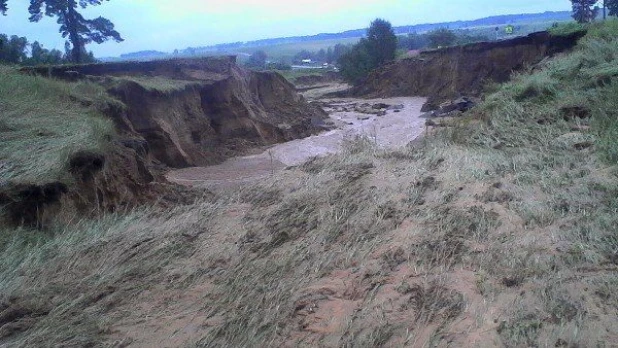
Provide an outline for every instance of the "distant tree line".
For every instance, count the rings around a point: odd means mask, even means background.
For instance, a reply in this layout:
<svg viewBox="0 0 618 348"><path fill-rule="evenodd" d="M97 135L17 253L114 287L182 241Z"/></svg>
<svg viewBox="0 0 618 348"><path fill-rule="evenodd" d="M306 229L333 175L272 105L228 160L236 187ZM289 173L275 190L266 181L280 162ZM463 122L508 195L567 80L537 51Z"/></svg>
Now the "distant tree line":
<svg viewBox="0 0 618 348"><path fill-rule="evenodd" d="M55 49L49 50L45 48L37 41L29 43L27 38L14 35L10 36L4 34L0 34L0 63L24 65L45 65L62 64L72 62L72 56L70 47L65 47L65 52ZM92 52L81 52L81 63L95 62L96 60Z"/></svg>
<svg viewBox="0 0 618 348"><path fill-rule="evenodd" d="M315 52L311 52L306 50L303 50L295 55L293 59L293 63L300 63L304 60L311 59L312 61L329 63L330 64L335 63L345 54L351 50L351 46L342 44L336 44L335 46L329 47L326 49L321 49Z"/></svg>

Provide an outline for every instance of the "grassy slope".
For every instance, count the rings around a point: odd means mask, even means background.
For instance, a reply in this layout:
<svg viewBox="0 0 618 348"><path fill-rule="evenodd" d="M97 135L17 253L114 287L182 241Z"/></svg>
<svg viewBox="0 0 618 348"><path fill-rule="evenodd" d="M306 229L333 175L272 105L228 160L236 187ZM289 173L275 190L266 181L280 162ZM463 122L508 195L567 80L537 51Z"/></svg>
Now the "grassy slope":
<svg viewBox="0 0 618 348"><path fill-rule="evenodd" d="M95 110L106 98L107 94L102 88L94 84L85 82L75 83L68 83L19 74L13 67L0 66L0 150L0 182L5 181L24 183L37 183L69 180L66 165L70 155L79 150L101 150L105 145L105 138L114 133L111 121L103 117Z"/></svg>
<svg viewBox="0 0 618 348"><path fill-rule="evenodd" d="M618 24L614 22L594 27L574 53L556 59L497 88L471 115L443 131L433 132L413 146L395 151L376 150L367 139L350 139L344 153L315 161L281 173L258 186L170 211L116 215L94 222L86 221L46 235L21 232L3 235L0 265L0 301L20 310L22 320L12 321L26 334L15 334L2 340L20 347L47 344L83 345L107 340L153 346L164 344L195 346L317 346L450 345L459 346L610 346L618 340L618 314L617 277L618 249L617 109ZM0 329L0 339L7 333L6 325Z"/></svg>

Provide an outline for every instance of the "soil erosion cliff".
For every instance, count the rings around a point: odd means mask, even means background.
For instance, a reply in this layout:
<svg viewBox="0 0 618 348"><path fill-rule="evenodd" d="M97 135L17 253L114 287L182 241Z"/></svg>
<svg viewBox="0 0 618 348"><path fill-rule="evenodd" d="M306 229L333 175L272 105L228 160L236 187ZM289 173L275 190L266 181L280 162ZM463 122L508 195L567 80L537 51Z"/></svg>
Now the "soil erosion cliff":
<svg viewBox="0 0 618 348"><path fill-rule="evenodd" d="M233 56L145 62L135 62L59 67L37 72L63 78L70 78L86 76L98 76L95 80L107 86L109 92L123 103L125 107L110 108L107 113L112 117L122 134L146 143L151 158L173 168L216 164L229 157L244 153L254 148L308 136L320 130L318 126L323 118L327 117L323 110L306 102L295 90L294 86L277 73L248 71L237 66Z"/></svg>
<svg viewBox="0 0 618 348"><path fill-rule="evenodd" d="M159 200L164 196L175 196L176 188L166 183L163 175L167 167L177 168L215 164L235 155L242 154L258 147L308 136L320 130L321 119L328 117L323 110L306 102L285 79L276 73L247 71L237 66L234 57L211 58L146 62L130 62L34 68L23 68L21 72L69 80L87 79L103 85L111 96L103 105L91 105L92 101L75 99L75 102L94 107L113 120L116 126L115 136L109 139L109 145L95 151L83 151L71 154L64 166L71 180L44 182L6 182L0 188L0 207L8 207L8 220L14 224L43 225L44 215L55 215L65 210L84 212L105 212L151 200Z"/></svg>
<svg viewBox="0 0 618 348"><path fill-rule="evenodd" d="M420 96L429 97L428 106L463 95L478 96L485 82L506 82L513 72L538 63L546 58L571 49L585 33L579 32L565 36L553 36L547 32L539 32L522 37L502 41L477 43L423 52L418 56L391 63L375 71L366 79L365 83L355 88L352 93L359 96L374 97Z"/></svg>

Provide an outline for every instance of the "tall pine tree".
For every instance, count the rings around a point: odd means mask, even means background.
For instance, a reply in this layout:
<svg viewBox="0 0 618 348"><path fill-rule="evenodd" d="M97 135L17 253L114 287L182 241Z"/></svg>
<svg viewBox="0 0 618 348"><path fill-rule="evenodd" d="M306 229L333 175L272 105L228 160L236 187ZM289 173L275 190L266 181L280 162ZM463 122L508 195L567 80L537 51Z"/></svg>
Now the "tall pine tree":
<svg viewBox="0 0 618 348"><path fill-rule="evenodd" d="M100 17L90 20L83 17L78 11L79 8L83 9L89 6L96 6L107 0L31 0L29 8L30 17L30 21L37 22L41 20L44 16L57 17L57 23L61 25L59 31L63 38L68 38L71 44L71 60L76 63L82 62L85 50L85 45L94 42L99 44L111 39L117 42L123 41L122 37L114 28L114 24L106 18Z"/></svg>

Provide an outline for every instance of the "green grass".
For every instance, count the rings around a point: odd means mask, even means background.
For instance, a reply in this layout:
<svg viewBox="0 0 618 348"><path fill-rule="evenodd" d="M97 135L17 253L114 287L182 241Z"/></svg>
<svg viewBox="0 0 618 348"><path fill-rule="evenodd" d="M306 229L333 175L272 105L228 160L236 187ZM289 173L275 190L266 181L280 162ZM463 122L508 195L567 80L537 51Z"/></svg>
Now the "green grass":
<svg viewBox="0 0 618 348"><path fill-rule="evenodd" d="M106 91L98 85L88 82L68 83L37 77L22 75L12 67L0 66L0 181L24 183L35 183L69 180L66 165L70 156L80 150L91 150L101 152L114 132L111 120L102 117L97 110L108 98Z"/></svg>
<svg viewBox="0 0 618 348"><path fill-rule="evenodd" d="M550 27L549 31L552 35L557 36L567 36L572 34L578 32L586 30L588 26L584 24L582 24L575 22L565 22L567 23L562 23L554 27Z"/></svg>

